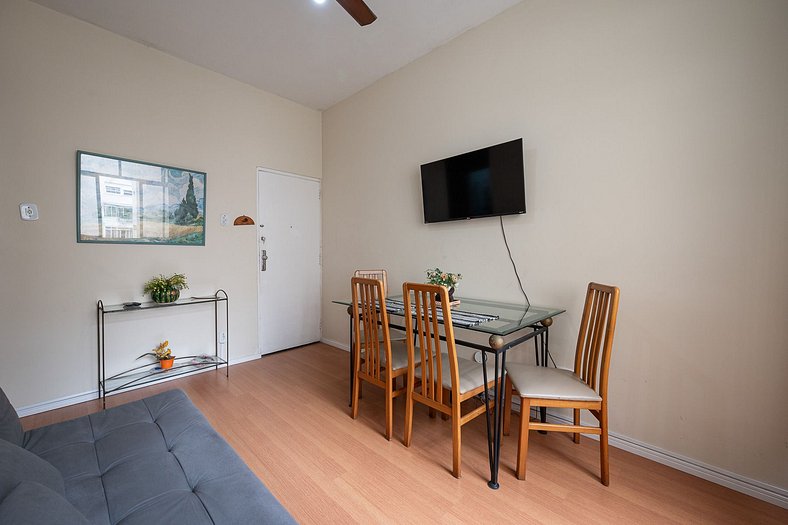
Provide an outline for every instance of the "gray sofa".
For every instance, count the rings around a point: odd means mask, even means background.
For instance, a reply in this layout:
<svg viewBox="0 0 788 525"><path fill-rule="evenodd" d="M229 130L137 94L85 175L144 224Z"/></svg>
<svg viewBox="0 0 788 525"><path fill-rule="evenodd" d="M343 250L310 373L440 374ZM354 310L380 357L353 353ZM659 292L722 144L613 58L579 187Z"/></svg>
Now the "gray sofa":
<svg viewBox="0 0 788 525"><path fill-rule="evenodd" d="M0 523L5 524L211 524L289 524L295 521L230 447L216 432L183 392L174 390L84 417L24 432L14 409L0 389Z"/></svg>

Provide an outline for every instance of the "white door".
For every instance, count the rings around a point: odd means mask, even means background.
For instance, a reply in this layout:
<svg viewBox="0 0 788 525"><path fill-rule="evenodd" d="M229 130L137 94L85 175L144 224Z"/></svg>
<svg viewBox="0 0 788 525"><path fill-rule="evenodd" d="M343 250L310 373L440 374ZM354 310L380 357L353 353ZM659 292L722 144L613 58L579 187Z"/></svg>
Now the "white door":
<svg viewBox="0 0 788 525"><path fill-rule="evenodd" d="M320 258L321 231L320 216L320 180L263 169L258 169L258 261L258 333L260 353L265 354L314 342L320 340L321 263Z"/></svg>

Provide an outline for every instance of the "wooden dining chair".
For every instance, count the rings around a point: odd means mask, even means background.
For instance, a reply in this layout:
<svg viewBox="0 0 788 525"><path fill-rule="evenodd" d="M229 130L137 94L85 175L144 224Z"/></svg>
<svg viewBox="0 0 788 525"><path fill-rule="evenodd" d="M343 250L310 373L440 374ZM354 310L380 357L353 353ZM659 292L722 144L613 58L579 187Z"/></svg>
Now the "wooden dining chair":
<svg viewBox="0 0 788 525"><path fill-rule="evenodd" d="M354 420L358 416L361 381L365 381L383 389L385 393L385 438L391 440L393 425L393 399L404 394L406 390L406 383L404 379L402 388L396 389L396 379L408 373L407 347L403 341L392 341L389 333L384 284L382 280L355 277L351 279L353 317L359 321L354 324L354 377L351 406L351 415Z"/></svg>
<svg viewBox="0 0 788 525"><path fill-rule="evenodd" d="M388 291L387 278L387 271L384 269L375 269L373 270L355 270L353 276L356 277L381 280L383 284L383 291L384 297L387 296Z"/></svg>
<svg viewBox="0 0 788 525"><path fill-rule="evenodd" d="M384 269L374 269L370 270L355 270L354 277L358 277L381 280L383 284L383 296L387 297L388 293L387 276L387 271ZM396 331L392 334L390 331L390 336L392 341L400 341L404 340L404 336L400 332ZM379 333L379 338L381 337Z"/></svg>
<svg viewBox="0 0 788 525"><path fill-rule="evenodd" d="M457 355L447 289L439 285L403 283L406 332L416 336L407 338L408 366L404 445L410 446L412 438L414 401L430 407L431 416L436 410L451 419L453 451L452 474L459 479L461 475L461 427L485 412L484 404L462 414L462 403L484 390L484 372L481 364ZM439 310L442 314L446 348L445 352L440 350L440 333L438 315ZM494 364L487 365L488 386L491 390L495 386Z"/></svg>
<svg viewBox="0 0 788 525"><path fill-rule="evenodd" d="M580 433L596 434L600 436L601 483L609 486L608 428L608 375L619 301L619 288L590 282L588 288L577 343L573 370L535 366L507 362L504 409L504 434L509 435L512 393L519 395L521 399L516 475L518 479L525 479L528 448L528 434L530 430L569 432L574 433L574 443L580 443ZM531 407L573 408L573 425L544 423L530 420ZM581 425L579 412L583 409L589 410L598 421L598 426Z"/></svg>

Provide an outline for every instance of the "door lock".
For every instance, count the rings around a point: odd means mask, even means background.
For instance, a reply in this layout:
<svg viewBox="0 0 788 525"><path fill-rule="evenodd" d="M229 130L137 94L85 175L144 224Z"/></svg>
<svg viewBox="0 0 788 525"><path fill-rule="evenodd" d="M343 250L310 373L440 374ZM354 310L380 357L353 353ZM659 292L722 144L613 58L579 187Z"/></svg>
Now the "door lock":
<svg viewBox="0 0 788 525"><path fill-rule="evenodd" d="M261 253L261 271L266 271L267 267L267 262L268 258L266 250L262 250Z"/></svg>

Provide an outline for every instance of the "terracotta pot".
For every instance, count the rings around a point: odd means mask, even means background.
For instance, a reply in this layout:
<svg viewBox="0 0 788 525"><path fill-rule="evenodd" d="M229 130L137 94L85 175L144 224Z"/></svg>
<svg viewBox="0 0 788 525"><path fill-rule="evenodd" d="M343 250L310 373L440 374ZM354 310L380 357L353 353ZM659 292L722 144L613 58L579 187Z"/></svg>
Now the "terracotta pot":
<svg viewBox="0 0 788 525"><path fill-rule="evenodd" d="M173 366L175 356L165 359L160 359L159 361L161 369L165 370L166 369L171 369Z"/></svg>

